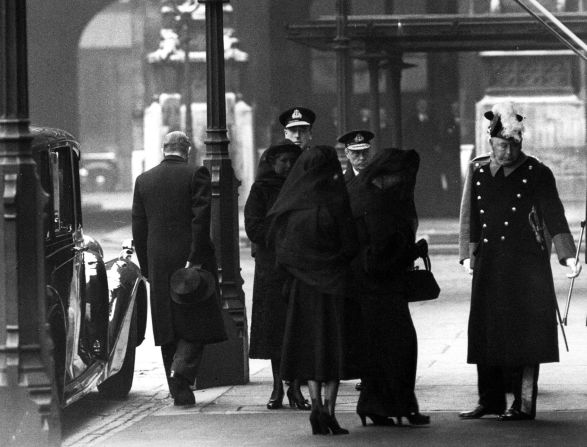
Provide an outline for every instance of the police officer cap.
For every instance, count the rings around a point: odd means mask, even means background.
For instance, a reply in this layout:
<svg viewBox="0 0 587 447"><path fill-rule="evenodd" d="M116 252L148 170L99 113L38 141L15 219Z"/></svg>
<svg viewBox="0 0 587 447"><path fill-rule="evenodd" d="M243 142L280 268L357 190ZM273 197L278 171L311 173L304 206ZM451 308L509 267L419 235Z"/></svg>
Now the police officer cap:
<svg viewBox="0 0 587 447"><path fill-rule="evenodd" d="M281 113L279 117L280 122L284 128L288 128L296 126L311 126L314 122L316 117L315 113L311 110L307 108L301 107L294 107Z"/></svg>
<svg viewBox="0 0 587 447"><path fill-rule="evenodd" d="M367 130L353 130L339 137L337 141L344 144L346 149L353 150L362 150L369 149L371 146L370 141L374 138L374 134Z"/></svg>

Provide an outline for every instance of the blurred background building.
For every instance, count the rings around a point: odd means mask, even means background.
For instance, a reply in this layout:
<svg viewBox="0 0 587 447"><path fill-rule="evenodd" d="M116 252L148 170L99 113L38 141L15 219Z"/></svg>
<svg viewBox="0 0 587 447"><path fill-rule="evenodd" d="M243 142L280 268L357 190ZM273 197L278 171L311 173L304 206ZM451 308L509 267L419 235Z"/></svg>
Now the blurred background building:
<svg viewBox="0 0 587 447"><path fill-rule="evenodd" d="M401 101L402 147L443 155L433 167L423 164L419 180L422 186L428 183L434 196L424 190L419 210L421 215L457 217L461 185L461 166L473 154L488 151L482 112L498 100L508 97L518 102L529 123L525 148L553 166L565 204L571 209L582 209L585 189L585 64L539 26L512 0L348 0L348 23L366 23L374 42L384 43L377 51L391 51L377 34L394 23L396 35L398 22L413 23L419 18L421 30L435 17L451 17L444 26L430 27L430 32L454 33L459 38L460 48L402 52ZM155 58L156 51L164 51L162 29L170 29L162 12L164 5L182 5L186 1L134 0L86 0L72 9L63 2L40 2L28 0L31 116L33 123L63 127L80 137L84 153L91 153L95 163L114 166L88 185L92 188L106 187L119 191L130 191L139 153L152 144L156 135L144 130L155 102L159 108L164 126L184 126L185 108L181 109L186 93L180 62L175 67ZM259 151L283 134L277 119L279 112L295 104L304 105L317 111L313 143L335 144L337 133L336 53L320 44L321 34L298 34L296 25L334 24L339 0L231 0L225 25L232 37L225 41L236 51L227 57L227 89L233 109L240 102L246 113L250 131L240 143L233 128L230 137L240 147L231 149L235 170L243 182L240 195L247 195ZM391 147L394 118L389 68L383 58L377 72L379 116L373 117L372 78L367 57L352 57L348 128L372 127L376 117L380 147ZM491 31L493 18L523 16L527 35L541 35L529 50L515 40L502 40L492 49L490 36L483 50L467 45L467 38L460 34L461 21L469 23L467 30ZM541 4L564 20L573 20L580 29L585 20L583 0L542 0ZM191 99L194 104L204 102L205 74L195 53L191 65ZM198 148L198 129L204 127L198 107L193 105L193 137ZM199 52L203 43L195 20L195 34L190 51Z"/></svg>

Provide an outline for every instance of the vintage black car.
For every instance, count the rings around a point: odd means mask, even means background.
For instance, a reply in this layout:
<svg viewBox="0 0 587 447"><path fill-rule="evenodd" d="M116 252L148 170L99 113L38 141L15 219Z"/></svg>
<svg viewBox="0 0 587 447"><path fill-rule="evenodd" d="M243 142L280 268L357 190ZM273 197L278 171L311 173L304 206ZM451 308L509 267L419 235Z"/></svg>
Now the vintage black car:
<svg viewBox="0 0 587 447"><path fill-rule="evenodd" d="M132 259L134 255L132 243L123 244L119 257L106 262L100 244L83 232L79 169L80 151L78 142L68 133L58 129L32 128L33 138L32 146L42 187L49 196L44 208L45 261L47 318L54 346L54 363L56 382L61 405L66 406L98 387L100 393L111 398L122 398L128 394L132 386L136 347L143 341L146 327L147 309L146 281Z"/></svg>

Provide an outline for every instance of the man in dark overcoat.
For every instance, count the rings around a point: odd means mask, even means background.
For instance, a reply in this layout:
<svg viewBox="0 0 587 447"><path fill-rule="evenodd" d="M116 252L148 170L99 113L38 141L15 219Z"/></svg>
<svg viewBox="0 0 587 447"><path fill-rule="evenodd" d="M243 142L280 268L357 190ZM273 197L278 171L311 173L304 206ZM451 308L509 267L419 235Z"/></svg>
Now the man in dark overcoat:
<svg viewBox="0 0 587 447"><path fill-rule="evenodd" d="M142 274L149 280L152 320L155 344L161 347L162 355L169 386L175 405L194 405L195 399L190 387L194 382L206 343L218 341L224 338L224 327L215 327L202 330L202 335L196 339L186 340L178 336L174 322L173 304L170 294L170 276L178 269L197 265L217 276L214 248L210 237L211 205L211 179L207 167L195 167L187 163L191 143L183 132L175 131L167 134L163 141L163 161L157 166L138 176L135 185L132 212L132 233Z"/></svg>
<svg viewBox="0 0 587 447"><path fill-rule="evenodd" d="M471 162L461 203L460 261L473 276L468 333L468 363L477 364L479 401L476 409L460 413L461 418L472 419L495 413L503 421L535 419L539 363L557 362L559 358L557 332L556 299L550 262L550 236L561 264L569 267L571 271L567 276L574 277L580 273L581 265L575 262L575 247L551 170L538 160L522 152L523 117L516 112L513 103L507 102L495 105L485 116L490 121L489 132L492 151L490 155L478 157ZM514 396L513 404L506 412L506 394L510 390Z"/></svg>

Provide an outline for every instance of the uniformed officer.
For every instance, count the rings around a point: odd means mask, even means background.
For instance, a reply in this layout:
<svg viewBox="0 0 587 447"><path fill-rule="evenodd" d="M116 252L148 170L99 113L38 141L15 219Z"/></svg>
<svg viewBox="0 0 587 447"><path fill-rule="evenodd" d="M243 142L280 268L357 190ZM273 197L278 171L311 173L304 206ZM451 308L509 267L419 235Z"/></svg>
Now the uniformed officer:
<svg viewBox="0 0 587 447"><path fill-rule="evenodd" d="M312 126L316 118L315 113L310 109L303 107L293 107L281 113L279 117L280 122L284 128L284 137L297 145L303 150L310 148L312 137Z"/></svg>
<svg viewBox="0 0 587 447"><path fill-rule="evenodd" d="M345 154L348 161L347 168L345 172L345 181L347 182L358 174L362 170L366 167L369 161L371 145L370 142L374 137L373 133L367 130L353 130L339 137L337 141L345 145Z"/></svg>
<svg viewBox="0 0 587 447"><path fill-rule="evenodd" d="M485 116L490 122L489 127L491 154L474 159L471 163L462 198L460 220L460 262L473 277L468 333L468 363L477 364L479 401L476 409L460 413L460 418L473 419L494 413L503 421L535 419L538 372L540 363L557 362L559 358L557 334L556 301L549 255L550 241L545 238L546 233L552 237L560 263L569 267L571 271L567 276L575 277L581 272L581 265L575 263L575 245L569 229L551 170L538 160L522 152L523 117L516 112L513 103L508 102L495 105ZM506 412L506 393L513 390L514 401Z"/></svg>

